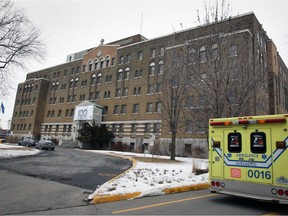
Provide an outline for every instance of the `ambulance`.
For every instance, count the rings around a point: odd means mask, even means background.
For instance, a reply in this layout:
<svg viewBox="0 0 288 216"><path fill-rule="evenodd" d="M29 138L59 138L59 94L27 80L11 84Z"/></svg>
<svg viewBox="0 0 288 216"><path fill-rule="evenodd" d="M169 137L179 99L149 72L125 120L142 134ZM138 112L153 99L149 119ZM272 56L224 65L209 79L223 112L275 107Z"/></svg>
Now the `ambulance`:
<svg viewBox="0 0 288 216"><path fill-rule="evenodd" d="M288 204L288 114L281 115L273 115L209 119L209 185L211 192L238 196L256 199L265 201L269 201Z"/></svg>

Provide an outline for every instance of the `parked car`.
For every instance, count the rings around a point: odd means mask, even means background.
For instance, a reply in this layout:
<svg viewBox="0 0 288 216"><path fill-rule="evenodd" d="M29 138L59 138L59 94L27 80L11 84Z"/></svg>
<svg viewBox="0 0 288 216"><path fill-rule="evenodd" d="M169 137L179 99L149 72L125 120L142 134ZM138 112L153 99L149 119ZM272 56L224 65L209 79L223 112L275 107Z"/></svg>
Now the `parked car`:
<svg viewBox="0 0 288 216"><path fill-rule="evenodd" d="M28 146L26 147L36 146L36 140L35 140L32 138L29 137L24 139L23 140L18 142L18 145L21 146Z"/></svg>
<svg viewBox="0 0 288 216"><path fill-rule="evenodd" d="M50 140L39 140L41 141L37 142L36 147L36 149L44 150L42 149L50 150L54 151L55 147L55 143Z"/></svg>

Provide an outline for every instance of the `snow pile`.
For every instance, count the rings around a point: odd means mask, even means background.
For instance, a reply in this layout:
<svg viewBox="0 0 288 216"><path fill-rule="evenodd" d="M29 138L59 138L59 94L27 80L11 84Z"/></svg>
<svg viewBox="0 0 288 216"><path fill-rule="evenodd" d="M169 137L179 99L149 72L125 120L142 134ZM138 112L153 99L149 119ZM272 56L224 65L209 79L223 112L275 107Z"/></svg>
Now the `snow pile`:
<svg viewBox="0 0 288 216"><path fill-rule="evenodd" d="M177 157L175 162L170 161L169 157L161 156L154 156L155 161L159 158L168 160L166 162L144 162L136 161L136 165L131 169L114 179L113 179L98 187L95 192L90 195L87 199L93 199L94 196L99 195L97 196L113 195L126 194L140 192L139 197L160 195L164 194L163 190L168 188L188 186L201 183L208 183L208 173L200 175L196 175L192 173L193 162L197 161L198 166L204 167L208 165L207 160L203 160ZM132 157L141 158L146 157L151 159L152 155L146 154L141 154L122 152L112 152L114 154L118 154ZM105 153L112 153L107 151L92 151L90 152Z"/></svg>
<svg viewBox="0 0 288 216"><path fill-rule="evenodd" d="M13 145L9 144L10 145L4 144L0 144L0 159L3 158L9 158L22 156L26 156L38 154L40 151L36 149L28 148L26 147Z"/></svg>

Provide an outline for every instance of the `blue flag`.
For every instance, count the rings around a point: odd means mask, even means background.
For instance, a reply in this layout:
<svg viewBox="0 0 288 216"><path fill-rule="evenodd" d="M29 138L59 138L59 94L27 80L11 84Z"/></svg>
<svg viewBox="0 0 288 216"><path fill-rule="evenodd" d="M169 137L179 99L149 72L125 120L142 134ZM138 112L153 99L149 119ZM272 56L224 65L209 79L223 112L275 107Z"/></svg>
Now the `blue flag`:
<svg viewBox="0 0 288 216"><path fill-rule="evenodd" d="M5 109L3 102L1 102L1 111L4 115Z"/></svg>

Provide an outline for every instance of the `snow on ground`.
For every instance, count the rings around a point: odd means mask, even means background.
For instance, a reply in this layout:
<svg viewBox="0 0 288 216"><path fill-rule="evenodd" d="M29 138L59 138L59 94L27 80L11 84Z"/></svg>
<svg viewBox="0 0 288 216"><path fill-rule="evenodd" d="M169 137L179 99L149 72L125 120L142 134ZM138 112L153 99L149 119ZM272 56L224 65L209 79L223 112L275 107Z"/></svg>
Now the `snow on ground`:
<svg viewBox="0 0 288 216"><path fill-rule="evenodd" d="M21 146L18 146L10 144L0 144L0 159L3 158L9 158L23 156L34 155L39 153L40 151L36 149L29 148Z"/></svg>
<svg viewBox="0 0 288 216"><path fill-rule="evenodd" d="M92 199L96 195L100 196L107 195L115 195L132 193L136 192L140 192L142 193L137 197L161 195L165 193L162 191L166 188L188 186L201 183L208 183L208 173L200 175L195 175L192 171L193 163L197 168L208 169L208 160L187 158L181 157L176 157L176 161L171 161L168 156L159 156L148 154L140 154L123 152L88 150L88 151L92 152L121 155L127 157L136 157L136 163L133 168L125 172L118 177L113 179L98 187L87 199ZM151 160L152 156L156 162L140 162L141 158L146 158ZM156 159L166 159L160 161Z"/></svg>

